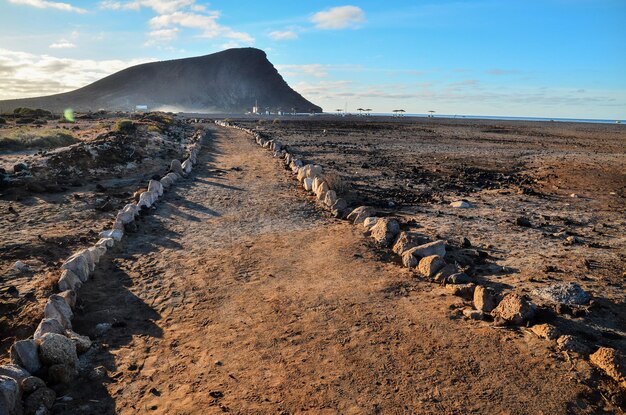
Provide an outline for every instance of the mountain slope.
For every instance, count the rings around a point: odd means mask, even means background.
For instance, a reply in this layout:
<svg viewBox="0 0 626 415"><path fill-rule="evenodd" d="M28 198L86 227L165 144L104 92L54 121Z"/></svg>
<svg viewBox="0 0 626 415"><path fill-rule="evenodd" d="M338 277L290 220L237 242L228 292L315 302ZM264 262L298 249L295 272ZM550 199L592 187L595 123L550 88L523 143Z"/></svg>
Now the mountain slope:
<svg viewBox="0 0 626 415"><path fill-rule="evenodd" d="M77 111L114 110L133 110L136 105L147 105L149 109L160 109L176 111L219 112L233 112L238 113L250 111L256 102L262 108L282 109L289 112L294 108L301 112L321 112L321 108L313 104L289 87L261 50L253 48L238 48L198 57L142 64L125 69L79 89L70 92L41 97L0 101L0 110L9 111L19 107L41 108L56 111L72 108Z"/></svg>

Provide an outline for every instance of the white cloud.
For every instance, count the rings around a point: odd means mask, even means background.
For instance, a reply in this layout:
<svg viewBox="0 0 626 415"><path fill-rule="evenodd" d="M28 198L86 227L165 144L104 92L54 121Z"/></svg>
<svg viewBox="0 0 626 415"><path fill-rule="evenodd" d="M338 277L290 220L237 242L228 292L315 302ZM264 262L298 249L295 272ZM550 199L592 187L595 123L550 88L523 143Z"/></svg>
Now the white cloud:
<svg viewBox="0 0 626 415"><path fill-rule="evenodd" d="M62 58L46 55L39 55L0 48L0 84L2 88L0 92L0 99L20 98L45 95L69 91L86 85L127 67L156 60L148 58L128 60L105 60L71 59Z"/></svg>
<svg viewBox="0 0 626 415"><path fill-rule="evenodd" d="M145 45L155 45L155 38L162 41L175 39L182 28L193 29L200 31L199 37L212 39L221 38L229 39L230 43L235 42L246 44L254 44L254 38L247 33L235 31L229 27L221 25L218 21L220 15L219 11L209 10L204 5L196 4L196 0L135 0L125 1L105 0L99 3L101 8L116 10L138 10L142 8L150 8L157 14L148 21L152 31L148 33L150 39Z"/></svg>
<svg viewBox="0 0 626 415"><path fill-rule="evenodd" d="M291 40L296 39L298 38L298 34L296 32L289 30L285 31L275 31L271 32L267 35L274 40Z"/></svg>
<svg viewBox="0 0 626 415"><path fill-rule="evenodd" d="M68 3L58 2L43 0L9 0L9 2L14 4L31 6L36 8L45 9L49 8L58 10L65 11L80 13L86 13L87 10L74 6Z"/></svg>
<svg viewBox="0 0 626 415"><path fill-rule="evenodd" d="M300 65L292 64L288 64L284 65L276 65L276 68L280 71L283 76L290 76L294 77L302 75L306 75L311 76L318 78L326 77L328 74L328 66L321 64L304 64Z"/></svg>
<svg viewBox="0 0 626 415"><path fill-rule="evenodd" d="M75 44L66 40L63 39L59 41L49 45L49 48L56 49L64 49L75 48L76 46Z"/></svg>
<svg viewBox="0 0 626 415"><path fill-rule="evenodd" d="M335 7L315 13L311 18L311 20L315 25L316 28L330 30L336 29L353 28L357 27L365 21L365 14L363 10L356 6L345 6Z"/></svg>

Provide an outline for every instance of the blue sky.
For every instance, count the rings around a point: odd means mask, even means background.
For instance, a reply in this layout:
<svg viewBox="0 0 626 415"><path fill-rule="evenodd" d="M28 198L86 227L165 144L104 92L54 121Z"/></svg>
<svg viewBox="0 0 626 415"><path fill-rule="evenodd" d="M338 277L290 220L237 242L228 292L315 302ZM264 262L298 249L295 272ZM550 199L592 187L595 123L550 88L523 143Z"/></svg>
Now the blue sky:
<svg viewBox="0 0 626 415"><path fill-rule="evenodd" d="M625 119L626 109L626 0L505 0L313 2L276 1L252 2L181 0L101 0L97 1L59 0L0 0L0 99L62 92L79 87L130 65L143 62L209 54L230 47L252 46L263 49L291 86L327 111L346 106L350 112L361 106L382 113L401 108L411 113L424 113L430 109L443 114L496 115Z"/></svg>

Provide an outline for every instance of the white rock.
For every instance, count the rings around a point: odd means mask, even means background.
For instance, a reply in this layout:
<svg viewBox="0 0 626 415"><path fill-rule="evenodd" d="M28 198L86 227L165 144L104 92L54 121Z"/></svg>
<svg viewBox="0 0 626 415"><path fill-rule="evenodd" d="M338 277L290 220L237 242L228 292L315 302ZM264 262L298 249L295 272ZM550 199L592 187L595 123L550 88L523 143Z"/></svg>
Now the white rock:
<svg viewBox="0 0 626 415"><path fill-rule="evenodd" d="M318 199L320 200L324 200L325 194L330 190L328 185L325 181L318 185L315 193Z"/></svg>
<svg viewBox="0 0 626 415"><path fill-rule="evenodd" d="M317 193L317 189L321 184L324 181L320 178L322 177L315 177L313 180L312 192Z"/></svg>
<svg viewBox="0 0 626 415"><path fill-rule="evenodd" d="M14 269L20 272L28 271L29 269L28 265L23 262L18 260L18 261L15 262L13 266Z"/></svg>
<svg viewBox="0 0 626 415"><path fill-rule="evenodd" d="M324 197L324 203L329 207L333 206L336 203L337 199L336 193L334 190L331 190L327 191Z"/></svg>
<svg viewBox="0 0 626 415"><path fill-rule="evenodd" d="M172 183L175 183L181 176L173 172L169 172L165 177L169 177L172 181Z"/></svg>
<svg viewBox="0 0 626 415"><path fill-rule="evenodd" d="M158 197L156 193L148 191L145 191L140 194L139 202L138 202L137 206L141 208L144 207L148 208L151 207Z"/></svg>
<svg viewBox="0 0 626 415"><path fill-rule="evenodd" d="M44 318L39 324L33 336L34 339L36 340L40 339L44 335L48 333L64 334L65 330L59 321L55 319Z"/></svg>
<svg viewBox="0 0 626 415"><path fill-rule="evenodd" d="M159 197L163 195L163 187L160 181L154 180L150 180L148 186L148 191L156 193Z"/></svg>
<svg viewBox="0 0 626 415"><path fill-rule="evenodd" d="M313 180L309 178L305 178L303 181L303 186L306 191L311 191L312 189L313 184Z"/></svg>
<svg viewBox="0 0 626 415"><path fill-rule="evenodd" d="M181 164L180 160L176 159L173 159L170 165L170 170L176 174L182 176L183 174L182 164Z"/></svg>
<svg viewBox="0 0 626 415"><path fill-rule="evenodd" d="M71 271L83 282L87 281L90 272L90 268L89 259L80 252L73 255L61 265L61 269L67 269Z"/></svg>
<svg viewBox="0 0 626 415"><path fill-rule="evenodd" d="M76 274L72 270L64 269L58 282L58 286L60 291L72 290L76 291L82 286L82 282Z"/></svg>
<svg viewBox="0 0 626 415"><path fill-rule="evenodd" d="M163 188L167 188L173 185L173 180L170 178L172 177L164 176L160 181L163 187Z"/></svg>
<svg viewBox="0 0 626 415"><path fill-rule="evenodd" d="M131 214L134 216L138 216L140 213L140 211L137 205L133 203L128 203L130 204L126 204L122 210L127 213Z"/></svg>
<svg viewBox="0 0 626 415"><path fill-rule="evenodd" d="M378 219L377 217L373 216L369 217L368 217L363 220L363 224L364 228L368 229L368 230L372 228L376 223Z"/></svg>
<svg viewBox="0 0 626 415"><path fill-rule="evenodd" d="M191 173L192 169L192 163L190 160L186 160L182 163L182 167L183 171L187 174Z"/></svg>
<svg viewBox="0 0 626 415"><path fill-rule="evenodd" d="M439 241L432 242L408 249L406 252L416 257L420 258L436 255L444 259L446 253L445 246L445 242L442 240L437 240Z"/></svg>
<svg viewBox="0 0 626 415"><path fill-rule="evenodd" d="M375 239L379 243L385 246L390 245L400 230L400 226L397 220L392 218L379 218L376 223L371 229L371 237Z"/></svg>
<svg viewBox="0 0 626 415"><path fill-rule="evenodd" d="M306 174L305 168L309 166L304 166L306 167L298 168L297 175L297 179L300 183L301 182L307 177Z"/></svg>
<svg viewBox="0 0 626 415"><path fill-rule="evenodd" d="M96 246L101 246L107 248L111 248L114 246L114 242L115 242L113 238L101 238L96 244Z"/></svg>
<svg viewBox="0 0 626 415"><path fill-rule="evenodd" d="M120 223L124 225L128 224L134 221L135 217L135 215L131 212L129 212L122 210L120 211L119 211L116 217L115 221Z"/></svg>
<svg viewBox="0 0 626 415"><path fill-rule="evenodd" d="M64 299L68 306L73 309L75 306L77 298L76 292L73 290L67 290L60 292L58 295Z"/></svg>
<svg viewBox="0 0 626 415"><path fill-rule="evenodd" d="M121 230L117 229L111 229L113 230L108 230L100 232L99 235L102 238L111 238L119 242L122 238L124 234L125 233Z"/></svg>
<svg viewBox="0 0 626 415"><path fill-rule="evenodd" d="M462 201L455 201L451 203L450 204L451 207L459 208L463 208L463 209L467 208L471 208L472 206L469 202L461 200Z"/></svg>
<svg viewBox="0 0 626 415"><path fill-rule="evenodd" d="M359 224L363 222L367 217L375 216L376 212L373 208L366 206L361 206L353 210L346 218L351 221L355 224Z"/></svg>
<svg viewBox="0 0 626 415"><path fill-rule="evenodd" d="M71 329L72 326L71 321L73 317L72 310L66 302L64 298L56 294L52 294L48 299L44 308L44 318L56 319L65 329Z"/></svg>

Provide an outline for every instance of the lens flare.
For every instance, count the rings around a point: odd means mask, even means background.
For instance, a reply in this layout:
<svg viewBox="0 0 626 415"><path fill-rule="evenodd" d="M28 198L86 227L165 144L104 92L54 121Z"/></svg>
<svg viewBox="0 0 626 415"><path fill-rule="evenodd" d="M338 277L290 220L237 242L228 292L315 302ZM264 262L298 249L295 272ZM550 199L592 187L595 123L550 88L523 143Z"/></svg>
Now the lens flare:
<svg viewBox="0 0 626 415"><path fill-rule="evenodd" d="M67 121L72 122L74 122L75 121L73 109L69 108L68 108L64 110L64 117Z"/></svg>

